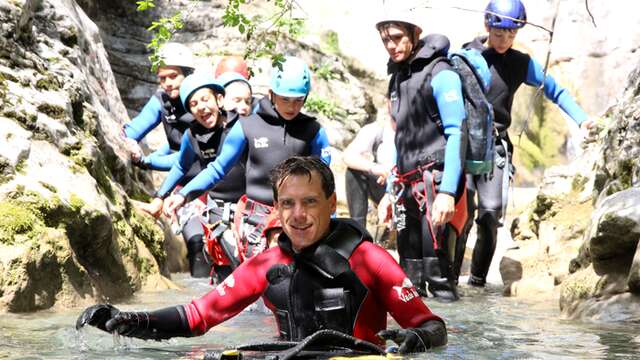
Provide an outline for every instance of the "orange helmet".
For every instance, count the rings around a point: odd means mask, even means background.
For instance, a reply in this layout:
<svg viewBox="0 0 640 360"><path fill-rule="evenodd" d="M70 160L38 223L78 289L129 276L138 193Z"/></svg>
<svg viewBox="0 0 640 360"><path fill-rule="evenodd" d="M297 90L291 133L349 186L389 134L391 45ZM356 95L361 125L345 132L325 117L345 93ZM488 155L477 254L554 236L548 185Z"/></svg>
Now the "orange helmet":
<svg viewBox="0 0 640 360"><path fill-rule="evenodd" d="M227 56L220 60L215 68L214 77L217 78L222 74L226 72L234 72L238 73L248 80L250 78L250 74L249 69L247 64L243 58L239 56Z"/></svg>

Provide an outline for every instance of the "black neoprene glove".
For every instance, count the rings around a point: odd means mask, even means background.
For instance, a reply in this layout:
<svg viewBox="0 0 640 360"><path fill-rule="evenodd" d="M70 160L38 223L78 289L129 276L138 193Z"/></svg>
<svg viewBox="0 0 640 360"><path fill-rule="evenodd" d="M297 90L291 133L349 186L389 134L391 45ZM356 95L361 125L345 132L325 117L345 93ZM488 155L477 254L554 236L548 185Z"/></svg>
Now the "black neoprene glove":
<svg viewBox="0 0 640 360"><path fill-rule="evenodd" d="M152 339L157 341L174 337L188 337L193 335L189 327L185 312L183 306L178 306L170 307L150 312L123 312L109 304L102 304L92 306L84 310L76 322L76 329L82 328L86 323L107 332L115 332L123 336L134 337L146 340Z"/></svg>
<svg viewBox="0 0 640 360"><path fill-rule="evenodd" d="M398 353L403 354L419 352L423 352L430 348L445 345L447 342L447 335L445 326L443 322L435 320L426 321L420 328L395 329L383 330L377 334L381 339L394 341L399 346Z"/></svg>

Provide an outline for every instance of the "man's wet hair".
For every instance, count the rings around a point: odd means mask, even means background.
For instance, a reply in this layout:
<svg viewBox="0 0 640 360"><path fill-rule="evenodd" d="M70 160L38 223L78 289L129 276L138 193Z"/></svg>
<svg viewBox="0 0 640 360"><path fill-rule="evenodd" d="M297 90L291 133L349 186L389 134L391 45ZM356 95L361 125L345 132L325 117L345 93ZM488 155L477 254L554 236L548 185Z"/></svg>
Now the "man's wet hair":
<svg viewBox="0 0 640 360"><path fill-rule="evenodd" d="M335 192L335 182L333 174L328 165L324 163L321 159L315 156L294 156L278 164L271 172L270 178L272 186L274 203L278 201L278 188L283 182L287 178L292 175L299 176L305 175L309 177L309 181L311 181L312 173L316 172L320 175L321 185L327 199Z"/></svg>

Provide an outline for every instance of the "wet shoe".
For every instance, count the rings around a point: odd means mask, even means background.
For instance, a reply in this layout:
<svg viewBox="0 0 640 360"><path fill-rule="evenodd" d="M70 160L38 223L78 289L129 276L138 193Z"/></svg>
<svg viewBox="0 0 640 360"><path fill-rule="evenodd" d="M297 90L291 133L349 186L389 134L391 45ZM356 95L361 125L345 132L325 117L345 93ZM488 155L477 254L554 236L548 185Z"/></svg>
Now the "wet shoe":
<svg viewBox="0 0 640 360"><path fill-rule="evenodd" d="M468 284L474 287L485 287L486 281L486 279L472 275L470 275L468 279Z"/></svg>
<svg viewBox="0 0 640 360"><path fill-rule="evenodd" d="M423 273L424 278L428 284L428 291L438 300L444 302L451 302L459 300L459 296L456 285L454 280L443 276L442 275L439 261L437 257L427 257L422 259L424 268Z"/></svg>

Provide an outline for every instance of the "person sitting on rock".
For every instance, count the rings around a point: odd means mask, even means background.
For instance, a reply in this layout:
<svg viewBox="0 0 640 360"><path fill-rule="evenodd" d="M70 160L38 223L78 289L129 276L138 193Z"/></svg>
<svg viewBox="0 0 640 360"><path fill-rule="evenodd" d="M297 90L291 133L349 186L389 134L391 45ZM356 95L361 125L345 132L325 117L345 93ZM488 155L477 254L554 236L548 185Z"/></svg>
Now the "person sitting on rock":
<svg viewBox="0 0 640 360"><path fill-rule="evenodd" d="M294 156L280 163L272 172L271 183L274 204L283 228L276 245L245 261L223 282L203 296L189 303L153 311L120 311L112 305L95 305L86 309L78 318L76 328L89 324L105 331L136 338L159 340L177 337L189 337L201 335L213 327L233 317L261 297L275 316L281 340L298 341L320 330L327 329L338 331L380 345L387 339L399 343L399 353L414 353L447 344L447 333L444 321L430 311L395 260L386 250L372 243L369 234L351 219L331 219L336 209L335 181L330 169L320 158ZM402 328L386 329L388 313Z"/></svg>

